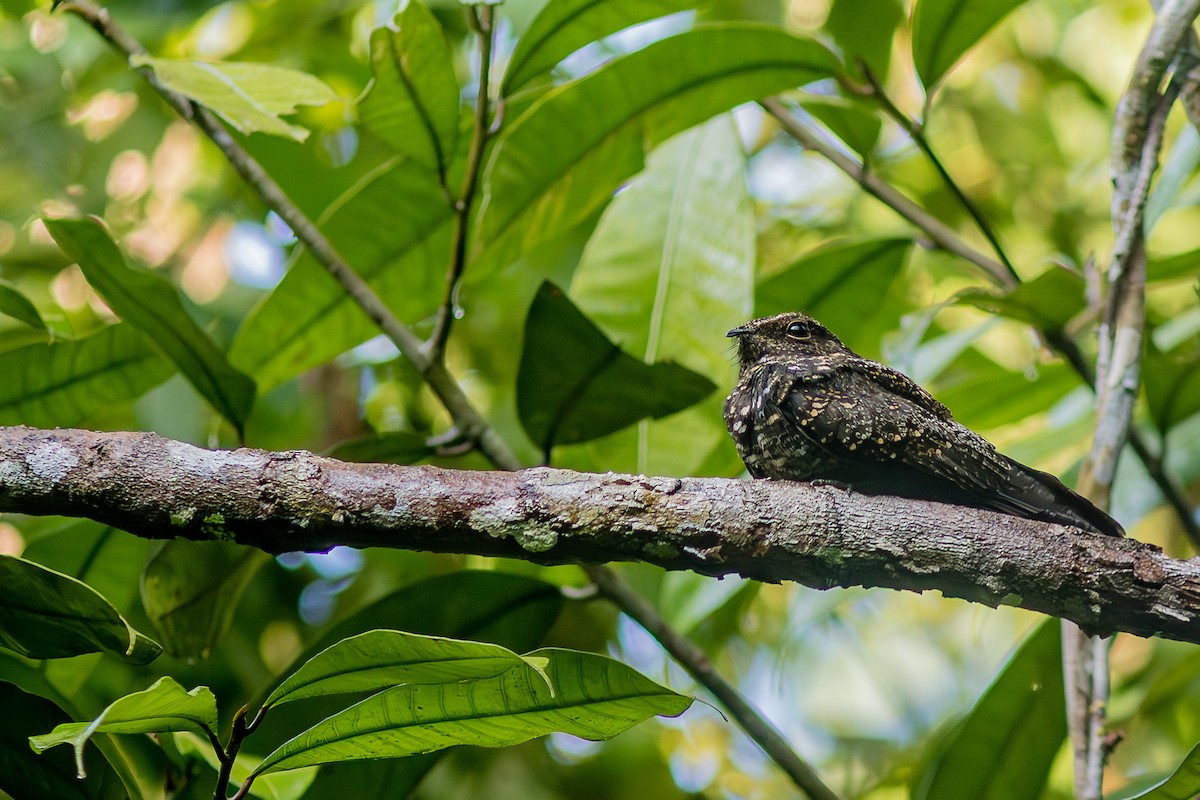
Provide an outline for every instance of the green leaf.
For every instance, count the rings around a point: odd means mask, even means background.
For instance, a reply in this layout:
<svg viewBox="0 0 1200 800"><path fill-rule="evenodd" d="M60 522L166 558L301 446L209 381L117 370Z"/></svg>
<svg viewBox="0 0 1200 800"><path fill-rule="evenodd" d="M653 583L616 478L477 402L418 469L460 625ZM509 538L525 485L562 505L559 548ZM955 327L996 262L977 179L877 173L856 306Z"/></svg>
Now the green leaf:
<svg viewBox="0 0 1200 800"><path fill-rule="evenodd" d="M833 38L843 55L843 61L854 73L858 73L858 61L864 61L877 77L885 79L889 70L892 48L897 29L905 17L904 3L900 0L853 0L853 2L834 2L830 4L829 13L823 27Z"/></svg>
<svg viewBox="0 0 1200 800"><path fill-rule="evenodd" d="M433 454L434 450L428 443L428 437L410 432L401 431L384 433L338 443L324 454L339 460L354 462L375 463L411 464Z"/></svg>
<svg viewBox="0 0 1200 800"><path fill-rule="evenodd" d="M58 744L70 744L75 751L77 773L82 777L86 774L83 761L83 749L87 741L96 733L159 733L173 731L196 731L212 737L216 735L218 721L215 697L207 687L198 687L187 693L171 677L162 677L146 690L125 696L115 701L90 722L76 722L57 725L51 733L30 737L29 743L38 754Z"/></svg>
<svg viewBox="0 0 1200 800"><path fill-rule="evenodd" d="M1037 800L1041 795L1052 763L1066 736L1059 620L1047 620L1027 638L964 720L944 739L916 782L912 800Z"/></svg>
<svg viewBox="0 0 1200 800"><path fill-rule="evenodd" d="M458 134L460 91L451 56L436 18L420 1L412 0L393 20L390 26L381 26L371 33L370 46L373 80L358 103L359 118L364 125L399 152L441 174L446 171Z"/></svg>
<svg viewBox="0 0 1200 800"><path fill-rule="evenodd" d="M707 396L716 387L710 380L682 366L666 362L649 365L622 351L574 306L561 290L546 282L540 288L527 317L517 390L517 412L528 436L546 452L556 444L576 443L606 435L647 417L661 417L686 408Z"/></svg>
<svg viewBox="0 0 1200 800"><path fill-rule="evenodd" d="M12 683L0 681L0 708L4 709L4 725L0 727L0 794L23 800L125 800L129 795L113 768L99 753L90 753L87 762L88 775L84 780L78 779L74 763L67 752L55 753L39 758L30 753L29 737L70 718L65 712L50 700L23 691Z"/></svg>
<svg viewBox="0 0 1200 800"><path fill-rule="evenodd" d="M353 692L369 692L401 684L449 683L470 679L491 677L522 665L540 670L544 664L534 663L499 645L415 634L394 630L374 630L342 640L319 653L305 663L274 690L263 704L268 707L306 698Z"/></svg>
<svg viewBox="0 0 1200 800"><path fill-rule="evenodd" d="M402 320L421 319L436 309L441 296L449 250L448 224L452 212L434 176L418 164L393 159L368 175L331 205L319 221L325 234L343 257ZM273 386L356 346L379 333L377 328L309 252L302 253L281 282L241 327L230 351L230 361L255 378L261 390Z"/></svg>
<svg viewBox="0 0 1200 800"><path fill-rule="evenodd" d="M397 757L430 752L458 744L497 747L515 744L554 732L564 732L594 741L608 739L654 715L678 716L691 705L691 700L653 682L623 664L601 656L569 650L542 649L527 656L547 659L546 673L554 692L534 669L514 668L494 677L447 684L397 686L374 695L298 735L265 758L257 772L262 773L349 759Z"/></svg>
<svg viewBox="0 0 1200 800"><path fill-rule="evenodd" d="M935 387L934 393L952 412L958 421L975 430L985 429L1013 423L1034 415L1043 413L1081 383L1073 369L1061 362L1039 365L1033 375L1023 371L1011 371L987 359L981 359L986 366L962 376L952 376L953 381L943 381L940 377L937 383L949 385Z"/></svg>
<svg viewBox="0 0 1200 800"><path fill-rule="evenodd" d="M963 290L955 296L957 301L969 304L989 312L1021 321L1043 329L1053 329L1062 327L1071 319L1086 308L1085 285L1083 277L1074 271L1055 264L1034 279L1003 293L974 289Z"/></svg>
<svg viewBox="0 0 1200 800"><path fill-rule="evenodd" d="M623 181L642 168L644 153L671 136L732 107L836 73L838 65L831 53L814 41L797 38L769 26L725 25L692 30L663 40L611 62L583 78L547 93L501 135L489 160L483 204L477 226L479 247L494 248L501 239L526 251L535 242L581 221L606 202Z"/></svg>
<svg viewBox="0 0 1200 800"><path fill-rule="evenodd" d="M161 646L132 628L111 604L87 585L73 578L17 557L0 555L0 645L30 658L59 658L110 650L134 664L147 664L160 654Z"/></svg>
<svg viewBox="0 0 1200 800"><path fill-rule="evenodd" d="M158 354L136 329L126 323L106 327L82 339L39 343L0 353L0 372L5 378L0 384L0 425L23 424L40 427L72 426L96 411L115 403L136 398L168 378L174 371L173 366Z"/></svg>
<svg viewBox="0 0 1200 800"><path fill-rule="evenodd" d="M1152 257L1149 261L1147 269L1147 280L1152 281L1174 280L1186 277L1190 277L1200 273L1200 248L1183 252L1164 257Z"/></svg>
<svg viewBox="0 0 1200 800"><path fill-rule="evenodd" d="M872 317L871 309L881 309L891 288L902 274L913 242L905 238L883 238L832 243L807 253L794 263L759 283L755 291L755 316L768 316L789 311L802 311L819 320L853 347L874 339L877 347L878 337L868 323Z"/></svg>
<svg viewBox="0 0 1200 800"><path fill-rule="evenodd" d="M207 62L158 58L134 55L129 59L133 67L149 67L164 86L209 108L243 134L261 132L302 141L310 134L307 129L284 122L279 115L295 113L299 105L320 106L338 99L336 92L321 80L305 72L267 64L228 62Z"/></svg>
<svg viewBox="0 0 1200 800"><path fill-rule="evenodd" d="M4 281L0 281L0 314L9 316L33 328L45 330L46 326L35 306L27 297L10 284Z"/></svg>
<svg viewBox="0 0 1200 800"><path fill-rule="evenodd" d="M507 66L501 92L506 97L534 78L552 68L573 52L620 30L648 20L693 8L701 4L699 0L555 0L545 5L518 41Z"/></svg>
<svg viewBox="0 0 1200 800"><path fill-rule="evenodd" d="M230 366L223 354L187 313L176 288L162 276L130 267L99 219L89 218L45 218L44 223L66 256L78 263L89 283L122 318L139 329L147 338L178 366L187 380L241 433L254 400L255 386L252 380Z"/></svg>
<svg viewBox="0 0 1200 800"><path fill-rule="evenodd" d="M752 312L752 284L756 251L754 211L747 188L742 145L731 115L724 114L670 139L648 156L646 169L608 205L573 275L569 296L622 348L649 363L669 358L726 387L737 381L736 363L729 357L727 330L747 320ZM709 401L660 424L646 423L595 447L602 451L598 463L579 466L672 475L692 474L717 443L728 440L720 409L723 398L715 395Z"/></svg>
<svg viewBox="0 0 1200 800"><path fill-rule="evenodd" d="M234 610L246 586L260 567L271 560L271 556L260 550L218 541L201 542L176 539L161 544L146 563L141 582L141 595L144 608L169 653L176 658L206 658L232 622Z"/></svg>
<svg viewBox="0 0 1200 800"><path fill-rule="evenodd" d="M1018 6L1022 4L1023 0L918 0L914 13L912 44L914 66L929 94L959 59L968 50L1001 19Z"/></svg>
<svg viewBox="0 0 1200 800"><path fill-rule="evenodd" d="M1200 411L1200 355L1195 348L1187 348L1188 352L1184 353L1184 348L1177 348L1176 352L1165 353L1150 345L1147 349L1143 363L1142 376L1150 415L1161 432L1165 433L1178 424Z"/></svg>
<svg viewBox="0 0 1200 800"><path fill-rule="evenodd" d="M802 99L801 106L824 124L839 138L864 159L869 158L879 138L882 128L882 122L876 113L865 110L859 105L835 96Z"/></svg>
<svg viewBox="0 0 1200 800"><path fill-rule="evenodd" d="M1131 795L1122 793L1118 795L1118 800L1193 800L1200 792L1200 744L1197 744L1168 778L1147 791Z"/></svg>

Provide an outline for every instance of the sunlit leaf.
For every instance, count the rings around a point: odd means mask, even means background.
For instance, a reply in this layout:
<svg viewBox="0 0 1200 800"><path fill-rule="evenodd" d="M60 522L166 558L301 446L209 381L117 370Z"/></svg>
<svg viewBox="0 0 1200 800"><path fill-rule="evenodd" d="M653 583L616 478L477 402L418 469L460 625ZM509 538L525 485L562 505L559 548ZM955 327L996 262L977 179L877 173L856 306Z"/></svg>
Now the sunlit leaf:
<svg viewBox="0 0 1200 800"><path fill-rule="evenodd" d="M897 29L905 17L905 6L902 0L853 0L853 2L832 2L823 29L831 35L842 52L845 64L855 73L859 72L858 61L865 62L875 75L884 80L888 74L893 43Z"/></svg>
<svg viewBox="0 0 1200 800"><path fill-rule="evenodd" d="M1197 744L1167 779L1147 791L1135 794L1119 793L1114 800L1193 800L1200 792L1200 744Z"/></svg>
<svg viewBox="0 0 1200 800"><path fill-rule="evenodd" d="M295 113L299 105L320 106L338 99L337 94L324 82L309 73L269 64L178 60L135 55L130 58L131 66L151 68L163 85L211 109L242 133L261 132L302 141L310 134L307 129L284 122L279 116Z"/></svg>
<svg viewBox="0 0 1200 800"><path fill-rule="evenodd" d="M1147 268L1147 280L1154 281L1174 280L1200 274L1200 248L1183 252L1164 257L1150 257Z"/></svg>
<svg viewBox="0 0 1200 800"><path fill-rule="evenodd" d="M35 306L27 297L14 287L6 282L0 281L0 314L8 316L34 328L45 330L46 326Z"/></svg>
<svg viewBox="0 0 1200 800"><path fill-rule="evenodd" d="M77 770L81 777L85 774L82 752L86 743L95 733L157 733L173 731L196 731L213 737L216 733L218 720L215 697L207 687L198 687L188 693L171 677L162 677L146 690L127 695L113 702L92 721L66 723L56 726L51 733L29 737L29 744L39 753L60 744L70 744L75 750Z"/></svg>
<svg viewBox="0 0 1200 800"><path fill-rule="evenodd" d="M518 41L508 64L502 86L502 94L509 95L538 75L552 68L573 52L590 43L635 24L658 17L689 9L701 4L699 0L555 0L544 5L541 11Z"/></svg>
<svg viewBox="0 0 1200 800"><path fill-rule="evenodd" d="M371 61L374 78L357 107L361 122L399 152L440 173L444 173L454 150L459 120L459 87L451 57L438 21L423 3L414 1L408 3L389 25L378 28L371 33Z"/></svg>
<svg viewBox="0 0 1200 800"><path fill-rule="evenodd" d="M107 600L85 584L73 578L17 557L0 555L0 645L30 658L60 658L101 651L114 652L132 663L145 664L155 659L162 650L159 645L133 628Z"/></svg>
<svg viewBox="0 0 1200 800"><path fill-rule="evenodd" d="M1085 285L1083 277L1075 271L1059 266L1053 266L1037 277L1003 293L970 288L955 295L957 300L996 314L1019 320L1044 329L1060 328L1077 314L1086 308Z"/></svg>
<svg viewBox="0 0 1200 800"><path fill-rule="evenodd" d="M608 739L654 715L676 716L688 708L692 700L655 683L623 664L601 656L569 650L542 649L527 656L547 659L546 672L554 691L534 669L516 668L494 677L449 684L397 686L374 695L293 738L264 759L257 771L270 772L346 759L383 758L425 753L460 744L494 747L506 746L555 732L566 732L592 741Z"/></svg>
<svg viewBox="0 0 1200 800"><path fill-rule="evenodd" d="M966 717L945 737L916 781L912 797L916 800L1034 800L1041 797L1052 763L1066 736L1059 621L1052 619L1043 623L1020 647Z"/></svg>
<svg viewBox="0 0 1200 800"><path fill-rule="evenodd" d="M262 551L229 543L214 541L200 542L176 539L161 544L146 563L141 582L141 595L144 608L169 653L180 658L206 658L232 622L234 610L247 584L261 566L270 561L270 556Z"/></svg>
<svg viewBox="0 0 1200 800"><path fill-rule="evenodd" d="M545 451L557 444L576 443L606 435L647 417L661 417L686 408L711 393L715 386L709 379L674 363L647 364L621 350L575 307L558 288L546 282L538 292L527 317L517 392L518 413L528 436Z"/></svg>
<svg viewBox="0 0 1200 800"><path fill-rule="evenodd" d="M161 275L130 267L101 222L90 218L45 218L44 223L64 253L79 265L91 285L122 318L136 327L177 366L192 385L240 432L254 400L255 386L252 380L229 365L224 355L186 312L177 289Z"/></svg>
<svg viewBox="0 0 1200 800"><path fill-rule="evenodd" d="M0 384L0 425L24 424L41 427L70 426L108 405L138 397L165 380L174 372L174 367L153 348L136 329L126 323L106 327L82 339L39 343L0 353L0 374L6 377Z"/></svg>
<svg viewBox="0 0 1200 800"><path fill-rule="evenodd" d="M877 114L841 98L831 96L807 98L801 101L802 107L823 123L847 145L865 159L869 158L879 138L882 128L882 122Z"/></svg>
<svg viewBox="0 0 1200 800"><path fill-rule="evenodd" d="M914 13L912 50L914 65L927 90L931 92L949 70L994 25L1016 7L1022 4L1023 0L917 0Z"/></svg>
<svg viewBox="0 0 1200 800"><path fill-rule="evenodd" d="M263 704L268 707L307 698L353 692L368 692L403 684L448 683L469 679L491 677L520 666L541 669L542 663L532 663L506 648L494 644L420 635L396 630L373 630L340 641L312 657L275 689Z"/></svg>

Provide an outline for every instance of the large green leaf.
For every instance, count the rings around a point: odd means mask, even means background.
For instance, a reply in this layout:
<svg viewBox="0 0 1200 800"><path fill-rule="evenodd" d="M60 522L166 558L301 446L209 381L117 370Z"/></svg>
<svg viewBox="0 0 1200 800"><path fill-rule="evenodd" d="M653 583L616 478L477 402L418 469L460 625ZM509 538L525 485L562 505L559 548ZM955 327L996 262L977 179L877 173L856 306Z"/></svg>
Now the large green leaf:
<svg viewBox="0 0 1200 800"><path fill-rule="evenodd" d="M1081 384L1078 376L1066 363L1056 362L1037 366L1035 371L1013 371L982 357L977 361L968 357L972 366L961 375L952 369L950 373L934 382L935 394L964 425L979 430L1013 423L1044 412Z"/></svg>
<svg viewBox="0 0 1200 800"><path fill-rule="evenodd" d="M842 52L843 61L857 74L859 61L865 62L875 75L882 79L888 75L892 48L897 28L905 18L905 4L900 0L854 0L847 2L831 2L828 16L823 27L832 37Z"/></svg>
<svg viewBox="0 0 1200 800"><path fill-rule="evenodd" d="M1180 347L1178 352L1164 353L1151 345L1147 349L1142 372L1148 406L1155 425L1164 433L1187 418L1200 411L1200 352L1195 348Z"/></svg>
<svg viewBox="0 0 1200 800"><path fill-rule="evenodd" d="M913 800L1036 800L1041 796L1052 763L1066 736L1059 621L1051 619L1043 623L1020 647L968 715L946 736L916 781Z"/></svg>
<svg viewBox="0 0 1200 800"><path fill-rule="evenodd" d="M133 67L149 67L166 87L211 109L242 133L261 132L302 141L310 134L307 129L284 122L279 115L295 113L299 105L320 106L338 99L336 92L321 80L305 72L268 64L177 60L134 55L129 59Z"/></svg>
<svg viewBox="0 0 1200 800"><path fill-rule="evenodd" d="M45 330L46 326L35 306L24 294L7 282L0 281L0 314L8 316L34 328Z"/></svg>
<svg viewBox="0 0 1200 800"><path fill-rule="evenodd" d="M257 772L271 772L339 760L395 757L435 751L457 744L497 747L511 745L554 732L566 732L592 741L608 739L654 715L676 716L688 708L692 700L657 684L619 662L601 656L569 650L545 649L532 652L527 657L546 659L549 682L535 669L518 667L494 677L446 684L397 686L374 695L293 738L265 758Z"/></svg>
<svg viewBox="0 0 1200 800"><path fill-rule="evenodd" d="M86 743L95 733L158 733L174 731L196 731L211 737L216 735L218 721L215 697L207 687L198 687L188 693L171 677L162 677L146 690L127 695L113 702L92 721L66 723L56 726L51 733L29 737L29 744L39 753L60 744L69 744L75 749L76 767L80 776L86 775L82 751Z"/></svg>
<svg viewBox="0 0 1200 800"><path fill-rule="evenodd" d="M824 96L803 99L801 106L825 125L837 136L865 160L869 159L879 138L882 128L882 121L877 113L864 107L861 103L857 103L835 96Z"/></svg>
<svg viewBox="0 0 1200 800"><path fill-rule="evenodd" d="M1192 277L1200 273L1200 249L1195 249L1163 257L1152 257L1149 261L1147 268L1147 277L1148 281L1175 280Z"/></svg>
<svg viewBox="0 0 1200 800"><path fill-rule="evenodd" d="M1121 792L1113 800L1193 800L1200 792L1200 744L1197 744L1168 778L1144 792L1132 794Z"/></svg>
<svg viewBox="0 0 1200 800"><path fill-rule="evenodd" d="M421 319L438 306L449 249L448 225L451 210L434 175L418 164L393 160L371 173L331 205L320 221L324 232L348 263L365 279L402 320ZM302 253L282 281L244 323L229 353L234 364L256 378L261 389L276 385L359 344L379 333L377 328L309 252Z"/></svg>
<svg viewBox="0 0 1200 800"><path fill-rule="evenodd" d="M1003 293L974 289L963 290L956 295L955 299L993 313L1022 321L1040 328L1049 329L1062 327L1071 319L1086 308L1085 285L1083 277L1078 273L1061 266L1053 266L1037 277Z"/></svg>
<svg viewBox="0 0 1200 800"><path fill-rule="evenodd" d="M256 549L218 541L199 542L176 539L161 544L147 561L141 581L141 595L144 608L169 653L177 658L206 658L232 622L234 610L247 584L260 567L271 560L270 555Z"/></svg>
<svg viewBox="0 0 1200 800"><path fill-rule="evenodd" d="M756 249L754 213L747 189L741 143L731 116L721 115L666 142L649 155L646 168L607 208L573 275L570 296L621 347L648 362L670 359L700 373L718 385L730 386L736 381L737 367L729 355L726 331L748 319L752 311L752 284ZM713 395L709 401L659 424L646 423L597 446L604 464L579 464L585 467L676 475L692 474L717 443L728 440L720 410L723 397Z"/></svg>
<svg viewBox="0 0 1200 800"><path fill-rule="evenodd" d="M917 72L928 91L932 92L936 85L967 50L971 48L994 25L1025 0L918 0L914 13L912 44L913 59Z"/></svg>
<svg viewBox="0 0 1200 800"><path fill-rule="evenodd" d="M0 420L3 425L25 424L40 427L71 426L111 404L136 398L168 378L174 371L173 366L154 349L135 328L126 323L106 327L82 339L39 343L0 353Z"/></svg>
<svg viewBox="0 0 1200 800"><path fill-rule="evenodd" d="M190 383L240 432L254 400L255 386L252 380L229 365L224 355L187 313L176 288L162 276L130 267L102 223L97 218L46 218L43 222L64 253L79 265L91 285L120 316L143 332L147 338L178 366Z"/></svg>
<svg viewBox="0 0 1200 800"><path fill-rule="evenodd" d="M508 649L495 644L421 635L395 630L373 630L340 641L314 656L288 677L269 696L263 706L268 707L302 699L334 694L375 691L401 684L448 683L469 679L492 677L515 667L526 666L541 670L543 663L533 663Z"/></svg>
<svg viewBox="0 0 1200 800"><path fill-rule="evenodd" d="M769 26L724 25L686 31L613 61L581 79L547 93L501 135L489 160L483 205L479 214L477 247L490 248L502 239L522 249L587 217L609 199L621 182L642 168L644 153L674 134L740 104L834 74L839 66L831 53L814 41L797 38Z"/></svg>
<svg viewBox="0 0 1200 800"><path fill-rule="evenodd" d="M357 107L361 122L399 152L444 175L454 150L459 120L459 87L451 56L436 18L422 3L413 0L395 17L390 26L383 26L372 31L370 45L373 80Z"/></svg>
<svg viewBox="0 0 1200 800"><path fill-rule="evenodd" d="M0 708L4 708L4 725L0 726L0 794L22 800L125 800L129 795L111 765L97 753L90 753L87 759L87 776L83 781L78 778L74 763L67 752L53 753L39 759L30 752L29 737L69 719L68 715L50 700L26 692L11 683L0 681Z"/></svg>
<svg viewBox="0 0 1200 800"><path fill-rule="evenodd" d="M689 9L701 4L700 0L555 0L546 4L518 41L508 64L502 86L502 95L509 95L538 75L552 68L573 52L622 29L647 20Z"/></svg>
<svg viewBox="0 0 1200 800"><path fill-rule="evenodd" d="M570 444L601 437L648 417L661 417L686 408L711 393L715 386L709 379L674 363L647 364L621 350L587 319L557 287L545 282L535 298L527 317L517 390L517 407L520 420L530 438L547 453L555 444Z"/></svg>
<svg viewBox="0 0 1200 800"><path fill-rule="evenodd" d="M136 664L147 664L159 655L161 648L157 643L135 630L105 598L78 580L17 557L0 555L0 645L31 658L59 658L103 651L113 652Z"/></svg>

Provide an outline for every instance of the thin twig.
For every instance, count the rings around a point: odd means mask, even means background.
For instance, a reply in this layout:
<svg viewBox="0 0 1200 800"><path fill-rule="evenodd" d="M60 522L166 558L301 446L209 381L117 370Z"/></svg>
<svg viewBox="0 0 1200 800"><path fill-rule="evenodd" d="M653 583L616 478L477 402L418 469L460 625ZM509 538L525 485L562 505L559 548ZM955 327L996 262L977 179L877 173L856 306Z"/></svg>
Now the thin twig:
<svg viewBox="0 0 1200 800"><path fill-rule="evenodd" d="M434 329L425 347L425 354L432 362L443 359L446 342L457 311L457 292L467 258L470 222L486 145L490 136L489 113L489 90L490 68L495 35L492 5L479 7L468 7L467 14L480 40L478 84L473 133L468 151L463 184L456 202L450 261L447 271L443 300L438 312Z"/></svg>

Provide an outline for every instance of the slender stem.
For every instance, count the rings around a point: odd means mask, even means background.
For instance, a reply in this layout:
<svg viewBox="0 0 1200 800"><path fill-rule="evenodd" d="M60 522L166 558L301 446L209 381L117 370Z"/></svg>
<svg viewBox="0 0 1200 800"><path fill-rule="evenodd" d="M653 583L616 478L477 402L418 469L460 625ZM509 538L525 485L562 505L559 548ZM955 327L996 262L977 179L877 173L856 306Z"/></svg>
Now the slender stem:
<svg viewBox="0 0 1200 800"><path fill-rule="evenodd" d="M872 95L879 101L885 113L902 128L938 173L943 183L955 197L974 222L1012 278L1019 281L1015 268L1007 256L993 228L974 202L963 190L950 174L931 146L922 124L911 118L897 107L868 65L864 61L860 67L870 86Z"/></svg>
<svg viewBox="0 0 1200 800"><path fill-rule="evenodd" d="M214 792L214 800L225 800L227 793L233 767L243 742L249 731L245 723L245 714L247 709L243 706L235 715L232 723L229 744L227 748L218 750L220 768ZM254 777L250 777L235 796L244 796L244 792L248 790Z"/></svg>
<svg viewBox="0 0 1200 800"><path fill-rule="evenodd" d="M586 565L584 569L601 594L611 600L623 612L641 625L700 683L706 687L746 732L791 779L796 786L813 800L838 800L838 795L824 783L814 769L798 756L780 732L768 721L730 684L716 671L704 652L689 640L670 627L651 604L633 590L612 570L604 566Z"/></svg>
<svg viewBox="0 0 1200 800"><path fill-rule="evenodd" d="M470 221L482 166L484 152L491 133L489 122L489 92L490 68L495 37L493 6L468 7L467 14L480 39L478 85L473 132L468 151L463 184L456 202L450 261L446 276L443 301L439 309L434 330L425 347L425 354L432 362L443 359L446 342L456 314L458 285L467 261Z"/></svg>

